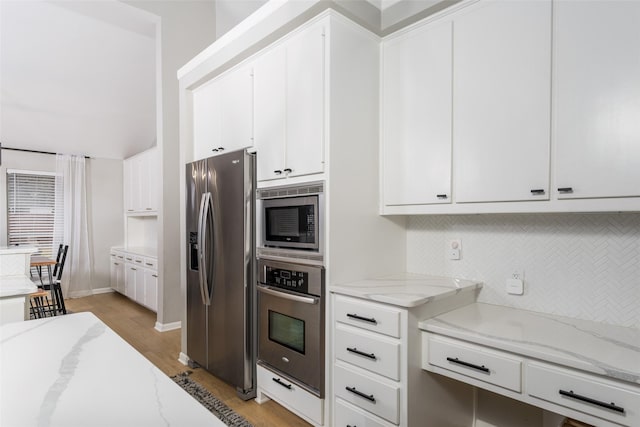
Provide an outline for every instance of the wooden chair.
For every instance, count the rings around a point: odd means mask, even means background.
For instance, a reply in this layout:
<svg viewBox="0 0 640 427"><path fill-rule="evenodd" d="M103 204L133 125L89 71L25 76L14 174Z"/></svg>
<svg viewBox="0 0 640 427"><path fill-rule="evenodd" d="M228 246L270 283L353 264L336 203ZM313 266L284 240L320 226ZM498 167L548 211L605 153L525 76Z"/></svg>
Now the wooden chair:
<svg viewBox="0 0 640 427"><path fill-rule="evenodd" d="M43 282L39 285L39 291L30 295L30 305L32 317L40 317L38 314L44 315L42 317L49 315L56 315L59 311L63 314L67 313L61 286L61 279L66 259L69 246L61 244L57 255L56 262L53 272L53 283ZM42 291L46 295L50 295L45 291L50 291L52 296L52 301L47 297L43 299Z"/></svg>

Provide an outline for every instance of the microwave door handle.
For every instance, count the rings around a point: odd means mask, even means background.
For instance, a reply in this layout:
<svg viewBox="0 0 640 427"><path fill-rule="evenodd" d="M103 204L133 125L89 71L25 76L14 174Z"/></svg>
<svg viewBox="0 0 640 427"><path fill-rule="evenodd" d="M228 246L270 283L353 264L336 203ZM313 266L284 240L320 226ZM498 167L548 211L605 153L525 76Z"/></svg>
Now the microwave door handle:
<svg viewBox="0 0 640 427"><path fill-rule="evenodd" d="M310 297L295 295L288 293L282 292L263 285L258 285L257 287L260 292L280 298L289 300L313 305L318 303L319 299L318 298Z"/></svg>

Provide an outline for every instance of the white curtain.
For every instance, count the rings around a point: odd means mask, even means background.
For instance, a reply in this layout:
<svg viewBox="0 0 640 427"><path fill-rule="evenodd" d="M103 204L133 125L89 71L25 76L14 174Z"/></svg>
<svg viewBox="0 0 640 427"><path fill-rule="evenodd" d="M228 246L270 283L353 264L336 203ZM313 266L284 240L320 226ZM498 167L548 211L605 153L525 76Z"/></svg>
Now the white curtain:
<svg viewBox="0 0 640 427"><path fill-rule="evenodd" d="M62 244L69 245L62 278L62 288L64 297L79 297L91 294L92 270L92 260L87 212L87 205L85 160L83 156L64 155L58 154L56 158L56 194L61 194L63 198L63 214L60 220L64 223ZM60 186L63 190L59 191Z"/></svg>

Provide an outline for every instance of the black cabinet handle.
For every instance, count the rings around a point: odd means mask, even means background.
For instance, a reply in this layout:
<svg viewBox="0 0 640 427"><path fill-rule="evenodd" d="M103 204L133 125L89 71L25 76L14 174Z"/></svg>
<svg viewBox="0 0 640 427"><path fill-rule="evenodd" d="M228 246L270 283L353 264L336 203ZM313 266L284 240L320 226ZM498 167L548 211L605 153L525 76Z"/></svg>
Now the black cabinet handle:
<svg viewBox="0 0 640 427"><path fill-rule="evenodd" d="M292 169L290 168L285 168L284 171L286 173L291 173L292 171Z"/></svg>
<svg viewBox="0 0 640 427"><path fill-rule="evenodd" d="M346 316L350 318L358 320L363 321L374 324L377 324L377 320L374 318L368 318L360 316L356 314L347 313Z"/></svg>
<svg viewBox="0 0 640 427"><path fill-rule="evenodd" d="M282 174L282 171L280 170L274 170L274 172L277 176L278 175Z"/></svg>
<svg viewBox="0 0 640 427"><path fill-rule="evenodd" d="M217 152L220 151L216 148L213 148L212 150L213 152Z"/></svg>
<svg viewBox="0 0 640 427"><path fill-rule="evenodd" d="M474 369L484 372L488 373L491 371L483 365L481 366L473 364L468 362L462 361L457 358L455 358L447 357L446 360L450 362Z"/></svg>
<svg viewBox="0 0 640 427"><path fill-rule="evenodd" d="M608 403L600 401L584 396L576 394L571 390L567 392L567 391L560 389L559 394L567 397L585 402L606 408L618 412L623 413L626 411L623 407L618 406L613 403Z"/></svg>
<svg viewBox="0 0 640 427"><path fill-rule="evenodd" d="M273 381L288 389L292 389L292 386L293 385L284 383L281 379L277 378L272 378Z"/></svg>
<svg viewBox="0 0 640 427"><path fill-rule="evenodd" d="M536 195L540 195L545 193L545 190L543 189L534 189L530 190L531 194Z"/></svg>
<svg viewBox="0 0 640 427"><path fill-rule="evenodd" d="M445 199L447 198L447 194L438 194L435 196L439 199Z"/></svg>
<svg viewBox="0 0 640 427"><path fill-rule="evenodd" d="M366 357L373 360L377 360L377 358L374 353L367 353L357 350L357 348L352 348L346 347L347 351Z"/></svg>
<svg viewBox="0 0 640 427"><path fill-rule="evenodd" d="M224 151L224 147L218 147L218 149L216 150L220 151Z"/></svg>
<svg viewBox="0 0 640 427"><path fill-rule="evenodd" d="M572 193L573 191L572 187L561 187L556 190L561 193Z"/></svg>
<svg viewBox="0 0 640 427"><path fill-rule="evenodd" d="M373 395L368 395L364 393L359 391L354 387L345 386L346 390L372 402L375 403L376 401Z"/></svg>

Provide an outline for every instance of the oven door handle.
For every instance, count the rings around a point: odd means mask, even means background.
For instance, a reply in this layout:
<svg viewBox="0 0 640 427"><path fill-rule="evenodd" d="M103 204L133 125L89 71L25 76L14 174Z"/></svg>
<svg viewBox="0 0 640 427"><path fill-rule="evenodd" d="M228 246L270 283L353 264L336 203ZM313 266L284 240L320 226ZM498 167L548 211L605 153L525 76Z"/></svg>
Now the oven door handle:
<svg viewBox="0 0 640 427"><path fill-rule="evenodd" d="M257 287L260 292L280 298L302 303L311 304L316 304L319 302L319 298L296 295L278 290L272 288L264 285L258 284Z"/></svg>

